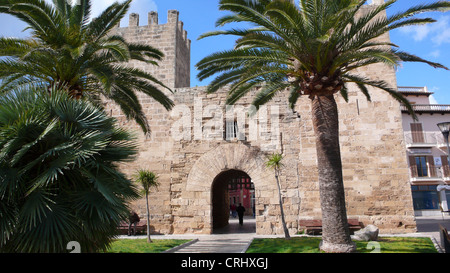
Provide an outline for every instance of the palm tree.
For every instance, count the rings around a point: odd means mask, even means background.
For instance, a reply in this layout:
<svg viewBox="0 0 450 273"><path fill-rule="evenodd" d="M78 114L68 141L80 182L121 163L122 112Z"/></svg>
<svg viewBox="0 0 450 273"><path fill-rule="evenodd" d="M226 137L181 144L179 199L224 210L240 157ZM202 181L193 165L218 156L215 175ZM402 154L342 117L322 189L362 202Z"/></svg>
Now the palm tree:
<svg viewBox="0 0 450 273"><path fill-rule="evenodd" d="M283 203L282 199L280 181L279 182L279 177L281 170L281 169L284 165L280 162L283 158L282 154L276 153L275 153L268 157L268 161L266 162L266 166L274 169L275 178L277 183L279 199L280 211L285 238L286 239L290 239L289 231L288 231L286 223L285 218L283 207Z"/></svg>
<svg viewBox="0 0 450 273"><path fill-rule="evenodd" d="M220 0L219 9L232 12L217 20L216 25L221 26L231 23L247 23L245 28L215 31L204 34L200 38L219 35L233 35L238 36L234 49L212 54L201 60L196 66L200 71L197 77L201 80L217 74L208 87L208 92L214 92L226 85L230 85L227 103L232 104L258 86L262 87L252 102L257 107L269 101L278 93L288 89L290 93L289 104L293 109L300 96L308 96L312 105L312 118L316 141L319 182L323 225L322 250L328 252L347 252L354 251L355 247L350 238L347 222L339 141L338 112L334 95L338 93L348 102L348 83L354 83L370 102L371 97L368 87L378 88L390 94L393 98L407 106L411 113L415 116L409 103L396 89L382 80L375 80L359 75L357 69L373 64L382 63L396 68L401 62L422 62L437 68L446 68L442 65L399 50L397 46L387 41L379 40L380 36L400 27L435 22L432 18L415 18L414 15L430 11L445 11L450 9L450 2L442 1L414 6L405 11L387 17L385 11L397 1L391 0L379 5L375 5L365 13L361 11L367 0L301 0L298 6L290 1L274 0Z"/></svg>
<svg viewBox="0 0 450 273"><path fill-rule="evenodd" d="M171 109L173 103L160 89L171 90L151 75L139 69L127 66L128 62L133 60L155 65L164 57L162 52L148 45L126 42L123 37L110 34L111 30L117 25L127 12L132 0L128 0L122 3L116 2L103 11L97 18L90 19L91 5L91 0L77 0L73 6L70 0L53 0L53 5L49 4L44 0L0 0L0 13L10 14L25 22L31 32L31 38L27 39L10 38L0 37L0 92L4 93L17 87L27 85L43 86L49 90L53 87L64 88L72 97L79 98L85 97L100 104L101 95L117 103L127 118L135 120L141 127L145 133L149 133L149 125L135 91L141 92L156 100L167 109Z"/></svg>
<svg viewBox="0 0 450 273"><path fill-rule="evenodd" d="M142 192L145 196L146 200L147 224L147 242L150 243L152 242L150 235L150 222L149 197L150 189L153 187L157 187L159 186L158 179L157 175L154 173L150 171L140 169L142 170L139 170L136 176L136 182L138 182L142 187Z"/></svg>
<svg viewBox="0 0 450 273"><path fill-rule="evenodd" d="M66 253L69 242L75 241L80 244L81 252L94 252L106 250L117 234L117 228L121 221L128 219L129 203L139 197L136 186L118 170L117 163L133 162L137 153L137 147L132 136L124 130L116 126L116 121L87 101L71 99L65 91L51 89L50 95L39 89L21 89L0 97L0 252L37 252L41 253L58 252Z"/></svg>

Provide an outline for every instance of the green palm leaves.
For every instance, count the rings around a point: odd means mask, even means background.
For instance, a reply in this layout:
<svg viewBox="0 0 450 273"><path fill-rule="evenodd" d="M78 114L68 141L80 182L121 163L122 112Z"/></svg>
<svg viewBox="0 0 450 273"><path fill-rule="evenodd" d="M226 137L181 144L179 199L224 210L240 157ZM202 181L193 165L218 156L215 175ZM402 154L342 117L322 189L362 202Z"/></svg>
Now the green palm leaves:
<svg viewBox="0 0 450 273"><path fill-rule="evenodd" d="M147 195L145 196L149 195L150 191L151 188L160 186L159 185L158 181L157 183L158 177L154 172L153 172L141 169L142 170L139 170L135 176L135 179L138 184L142 186L142 194Z"/></svg>
<svg viewBox="0 0 450 273"><path fill-rule="evenodd" d="M130 134L115 126L115 121L90 103L83 100L74 100L65 92L51 88L51 96L41 90L17 90L0 98L0 251L5 252L67 252L66 246L71 240L80 243L82 253L106 249L115 234L120 221L127 219L129 210L126 203L138 197L137 191L130 181L118 170L117 163L132 161L137 149Z"/></svg>
<svg viewBox="0 0 450 273"><path fill-rule="evenodd" d="M0 89L3 93L21 86L40 86L50 89L52 87L63 88L73 97L78 98L85 97L95 102L99 102L102 97L110 99L119 105L124 114L130 119L134 119L146 134L150 130L148 122L144 114L136 93L141 92L153 98L167 109L172 109L173 103L162 90L170 90L161 82L149 74L141 70L127 65L129 61L138 61L155 65L164 57L162 52L150 46L126 42L121 36L110 35L110 31L119 23L129 9L131 0L120 3L114 3L105 10L96 18L90 19L91 0L79 0L79 4L73 5L68 0L54 0L52 6L43 0L0 0L0 12L12 15L27 23L32 35L32 39L0 38L0 58L0 74L1 84Z"/></svg>
<svg viewBox="0 0 450 273"><path fill-rule="evenodd" d="M290 239L290 237L288 229L286 224L284 211L283 207L283 203L281 191L280 178L281 168L285 165L281 162L283 158L283 155L279 153L273 153L272 155L268 156L267 160L265 163L266 167L274 169L275 178L277 183L279 199L280 211L283 228L285 235L285 239Z"/></svg>
<svg viewBox="0 0 450 273"><path fill-rule="evenodd" d="M216 26L222 26L232 23L247 23L248 28L212 32L204 34L200 38L219 35L233 35L238 37L234 50L215 53L201 60L197 65L200 72L197 77L201 80L217 74L207 90L213 92L226 85L232 85L227 102L232 104L254 87L259 85L263 86L252 103L257 107L267 102L279 91L291 88L290 104L292 108L300 95L314 96L332 94L338 92L347 100L347 83L354 83L367 98L371 99L367 86L379 88L389 93L396 99L408 106L408 101L383 81L370 79L355 72L356 70L371 64L382 63L396 67L402 62L422 62L438 68L447 68L440 64L428 61L408 53L398 50L396 45L383 41L380 37L391 30L404 26L424 24L434 22L432 18L416 18L412 16L429 11L445 11L450 9L450 2L444 1L415 6L405 11L389 17L383 16L384 11L397 1L391 0L383 4L367 8L365 0L314 1L310 0L301 0L298 7L289 1L272 0L220 0L220 9L232 13L217 20Z"/></svg>
<svg viewBox="0 0 450 273"><path fill-rule="evenodd" d="M137 172L135 176L135 178L136 182L142 186L142 192L145 196L146 201L147 219L147 242L150 243L152 242L150 235L150 216L149 199L150 189L154 187L156 187L155 188L159 186L158 177L155 173L147 170L142 169Z"/></svg>

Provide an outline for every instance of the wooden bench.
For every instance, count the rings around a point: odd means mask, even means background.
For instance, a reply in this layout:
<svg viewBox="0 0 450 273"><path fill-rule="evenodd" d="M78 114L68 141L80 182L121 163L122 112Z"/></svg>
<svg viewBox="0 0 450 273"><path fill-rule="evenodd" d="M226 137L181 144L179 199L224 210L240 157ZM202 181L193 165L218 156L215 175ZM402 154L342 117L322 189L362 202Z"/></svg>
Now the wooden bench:
<svg viewBox="0 0 450 273"><path fill-rule="evenodd" d="M441 248L443 248L445 252L446 253L450 253L450 237L446 228L439 224L440 234L440 240Z"/></svg>
<svg viewBox="0 0 450 273"><path fill-rule="evenodd" d="M300 229L305 231L306 234L314 235L318 235L321 234L322 230L322 220L301 220L299 221ZM352 234L356 231L361 229L362 227L360 223L357 219L348 219L348 223L350 231L351 235Z"/></svg>
<svg viewBox="0 0 450 273"><path fill-rule="evenodd" d="M147 223L146 220L140 220L136 225L136 234L140 233L145 234L146 234L147 227ZM118 228L120 234L128 234L129 222L121 222L121 223ZM134 223L131 228L131 232L133 232L134 227Z"/></svg>

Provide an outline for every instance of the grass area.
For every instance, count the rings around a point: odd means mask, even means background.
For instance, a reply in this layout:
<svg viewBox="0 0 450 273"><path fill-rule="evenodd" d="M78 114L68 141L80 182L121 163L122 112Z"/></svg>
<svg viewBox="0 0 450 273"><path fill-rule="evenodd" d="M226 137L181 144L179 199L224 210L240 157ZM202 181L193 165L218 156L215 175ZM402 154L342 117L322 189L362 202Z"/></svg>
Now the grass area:
<svg viewBox="0 0 450 273"><path fill-rule="evenodd" d="M294 237L290 240L286 240L283 238L260 238L254 239L247 251L247 253L320 253L319 249L318 249L321 239L320 237ZM380 253L437 253L437 252L430 238L402 237L383 237L378 239ZM357 252L362 253L369 253L375 250L373 247L370 247L369 242L361 241L355 241L357 248Z"/></svg>
<svg viewBox="0 0 450 273"><path fill-rule="evenodd" d="M190 241L191 240L160 239L156 240L154 239L152 243L147 243L147 239L121 239L113 242L111 246L106 253L159 253L172 248Z"/></svg>
<svg viewBox="0 0 450 273"><path fill-rule="evenodd" d="M320 253L318 248L321 240L321 237L292 237L290 241L283 238L255 238L246 253ZM122 239L114 241L107 253L159 253L190 241L191 240L179 240L165 239L155 240L149 244L146 239ZM430 238L404 237L381 237L378 241L381 253L438 253ZM357 252L362 253L368 253L377 250L370 246L369 242L359 241L355 241L357 248Z"/></svg>

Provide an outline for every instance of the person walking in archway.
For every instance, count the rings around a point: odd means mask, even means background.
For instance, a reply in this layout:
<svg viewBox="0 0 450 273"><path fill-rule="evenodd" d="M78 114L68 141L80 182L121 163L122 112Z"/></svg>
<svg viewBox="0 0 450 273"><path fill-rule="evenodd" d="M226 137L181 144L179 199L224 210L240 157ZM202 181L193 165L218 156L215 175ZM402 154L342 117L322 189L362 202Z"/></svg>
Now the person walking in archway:
<svg viewBox="0 0 450 273"><path fill-rule="evenodd" d="M236 210L238 214L239 221L239 225L241 225L242 227L243 223L243 218L245 210L245 209L241 204L240 202L239 205L236 209Z"/></svg>
<svg viewBox="0 0 450 273"><path fill-rule="evenodd" d="M236 206L237 205L233 204L231 206L232 217L235 218L236 218L237 214L236 213Z"/></svg>

